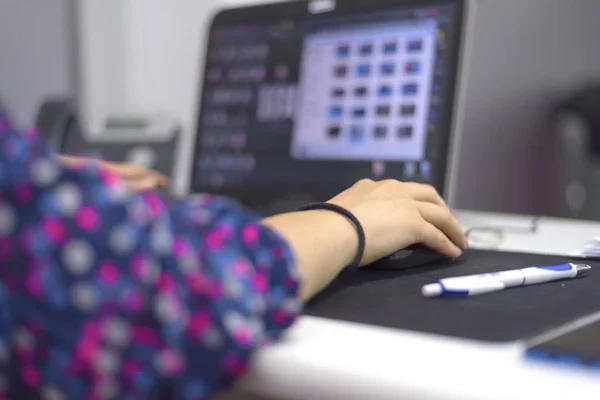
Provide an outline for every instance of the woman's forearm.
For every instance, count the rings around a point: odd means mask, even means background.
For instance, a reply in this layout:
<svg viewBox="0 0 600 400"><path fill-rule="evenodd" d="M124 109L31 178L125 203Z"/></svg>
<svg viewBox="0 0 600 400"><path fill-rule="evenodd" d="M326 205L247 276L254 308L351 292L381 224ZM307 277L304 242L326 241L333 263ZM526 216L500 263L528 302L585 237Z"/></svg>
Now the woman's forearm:
<svg viewBox="0 0 600 400"><path fill-rule="evenodd" d="M319 292L333 280L341 271L344 267L351 263L356 254L358 243L358 238L355 228L350 221L343 216L333 212L324 210L313 210L279 215L265 219L264 223L279 232L288 242L295 253L298 266L302 277L300 289L300 293L303 300L308 300Z"/></svg>

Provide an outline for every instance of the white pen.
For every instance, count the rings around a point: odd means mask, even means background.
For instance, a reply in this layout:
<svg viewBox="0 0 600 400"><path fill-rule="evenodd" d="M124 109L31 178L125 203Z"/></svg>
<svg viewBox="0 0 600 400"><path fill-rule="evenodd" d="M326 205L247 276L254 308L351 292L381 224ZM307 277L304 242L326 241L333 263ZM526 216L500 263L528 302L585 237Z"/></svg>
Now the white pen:
<svg viewBox="0 0 600 400"><path fill-rule="evenodd" d="M445 278L434 283L423 286L422 291L423 296L427 297L446 296L471 296L503 290L510 287L530 285L565 279L571 279L581 275L591 269L591 266L584 264L578 264L568 263L559 265L531 267L521 269L457 277Z"/></svg>

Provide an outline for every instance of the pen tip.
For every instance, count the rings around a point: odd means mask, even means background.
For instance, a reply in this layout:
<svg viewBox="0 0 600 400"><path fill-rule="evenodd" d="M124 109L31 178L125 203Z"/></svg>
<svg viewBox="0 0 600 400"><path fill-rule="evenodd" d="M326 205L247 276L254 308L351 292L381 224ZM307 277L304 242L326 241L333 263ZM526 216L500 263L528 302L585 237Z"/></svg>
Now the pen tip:
<svg viewBox="0 0 600 400"><path fill-rule="evenodd" d="M586 264L577 264L576 267L578 274L579 275L581 275L585 273L591 269L591 266Z"/></svg>

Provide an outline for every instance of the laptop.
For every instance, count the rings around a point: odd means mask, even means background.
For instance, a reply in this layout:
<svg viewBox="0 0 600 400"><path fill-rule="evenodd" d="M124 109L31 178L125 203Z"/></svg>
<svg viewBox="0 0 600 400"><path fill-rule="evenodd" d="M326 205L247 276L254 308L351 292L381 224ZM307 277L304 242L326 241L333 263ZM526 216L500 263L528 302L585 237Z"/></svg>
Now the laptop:
<svg viewBox="0 0 600 400"><path fill-rule="evenodd" d="M451 202L453 174L455 167L461 96L459 73L464 58L467 0L315 0L311 1L291 1L226 9L218 12L210 24L201 89L190 189L192 193L208 192L230 196L265 215L288 211L306 202L327 200L364 177L375 180L394 179L431 184Z"/></svg>

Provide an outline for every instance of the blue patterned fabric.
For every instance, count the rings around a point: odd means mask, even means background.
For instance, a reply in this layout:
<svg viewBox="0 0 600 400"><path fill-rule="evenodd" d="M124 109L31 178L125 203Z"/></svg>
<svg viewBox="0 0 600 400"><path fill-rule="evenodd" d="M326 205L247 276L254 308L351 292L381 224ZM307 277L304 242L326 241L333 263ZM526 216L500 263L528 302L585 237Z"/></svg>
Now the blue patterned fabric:
<svg viewBox="0 0 600 400"><path fill-rule="evenodd" d="M201 399L231 384L246 371L251 354L260 346L277 339L302 310L297 291L299 279L291 249L279 235L260 223L260 218L229 199L204 195L185 201L167 201L155 192L134 193L118 178L92 163L70 170L56 159L34 129L22 132L13 129L5 115L0 115L0 398L21 399Z"/></svg>

